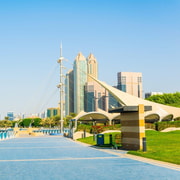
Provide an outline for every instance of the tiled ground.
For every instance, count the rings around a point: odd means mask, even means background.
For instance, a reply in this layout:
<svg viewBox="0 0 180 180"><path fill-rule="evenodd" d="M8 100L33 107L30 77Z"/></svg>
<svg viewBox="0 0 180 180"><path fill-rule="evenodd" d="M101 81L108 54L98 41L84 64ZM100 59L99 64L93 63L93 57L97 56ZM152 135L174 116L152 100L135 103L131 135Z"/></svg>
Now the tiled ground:
<svg viewBox="0 0 180 180"><path fill-rule="evenodd" d="M0 180L25 180L63 180L104 180L108 179L119 180L142 180L156 180L154 179L163 180L180 180L180 171L170 169L130 159L124 156L124 152L120 152L113 154L105 152L77 143L66 138L53 136L47 137L18 138L4 141L0 141Z"/></svg>

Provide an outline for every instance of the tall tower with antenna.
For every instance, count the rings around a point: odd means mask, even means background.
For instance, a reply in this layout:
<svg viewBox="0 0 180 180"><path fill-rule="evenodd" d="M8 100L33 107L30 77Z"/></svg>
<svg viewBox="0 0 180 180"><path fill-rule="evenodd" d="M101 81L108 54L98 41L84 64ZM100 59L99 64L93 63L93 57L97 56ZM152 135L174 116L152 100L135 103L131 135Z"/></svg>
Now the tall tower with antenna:
<svg viewBox="0 0 180 180"><path fill-rule="evenodd" d="M64 130L63 124L64 122L63 117L64 107L63 109L64 103L64 80L63 69L64 67L62 63L63 63L64 57L62 55L62 44L61 42L60 51L60 57L57 61L60 65L60 82L57 86L60 90L60 129L62 134L63 132L63 128Z"/></svg>
<svg viewBox="0 0 180 180"><path fill-rule="evenodd" d="M84 88L87 81L87 63L86 59L80 51L76 57L73 68L74 72L74 112L78 114L79 113L82 111L84 111Z"/></svg>

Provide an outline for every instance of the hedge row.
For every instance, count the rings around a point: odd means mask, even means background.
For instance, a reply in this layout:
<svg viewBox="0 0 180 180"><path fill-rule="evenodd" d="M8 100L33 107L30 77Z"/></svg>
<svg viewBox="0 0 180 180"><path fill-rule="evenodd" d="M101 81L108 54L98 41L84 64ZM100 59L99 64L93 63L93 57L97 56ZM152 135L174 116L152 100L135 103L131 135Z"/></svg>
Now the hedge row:
<svg viewBox="0 0 180 180"><path fill-rule="evenodd" d="M100 133L107 130L116 130L121 128L121 124L111 125L107 125L105 126L101 125L95 126L83 124L80 124L79 126L78 124L77 131L82 131L86 130L86 132L93 133ZM157 122L153 124L151 123L146 123L145 126L146 129L153 129L159 131L161 131L169 127L180 127L180 121L165 121L163 122Z"/></svg>
<svg viewBox="0 0 180 180"><path fill-rule="evenodd" d="M180 127L180 121L167 121L163 122L156 122L155 125L155 130L160 131L161 131L167 128L172 127Z"/></svg>
<svg viewBox="0 0 180 180"><path fill-rule="evenodd" d="M117 130L117 129L119 130L121 126L120 124L112 125L99 125L95 126L83 124L80 124L79 126L78 124L77 131L82 131L87 130L85 131L91 133L95 133L97 134L107 130Z"/></svg>

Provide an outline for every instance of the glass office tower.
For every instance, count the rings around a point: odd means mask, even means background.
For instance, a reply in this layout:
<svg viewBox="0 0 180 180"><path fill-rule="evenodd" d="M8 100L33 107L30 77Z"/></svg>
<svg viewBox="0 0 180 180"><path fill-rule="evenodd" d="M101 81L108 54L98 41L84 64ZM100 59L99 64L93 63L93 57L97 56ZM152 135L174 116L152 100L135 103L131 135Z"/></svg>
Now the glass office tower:
<svg viewBox="0 0 180 180"><path fill-rule="evenodd" d="M78 112L84 111L84 88L87 81L87 63L86 58L82 55L84 54L80 53L76 56L76 58L74 62L74 68L73 66L74 74L74 112L76 113L80 113Z"/></svg>

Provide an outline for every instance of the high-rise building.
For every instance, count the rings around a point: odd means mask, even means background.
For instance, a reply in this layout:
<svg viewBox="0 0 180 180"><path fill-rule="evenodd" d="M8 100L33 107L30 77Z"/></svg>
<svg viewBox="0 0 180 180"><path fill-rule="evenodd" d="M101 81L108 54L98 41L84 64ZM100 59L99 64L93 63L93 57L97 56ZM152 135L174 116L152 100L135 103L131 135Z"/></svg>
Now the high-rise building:
<svg viewBox="0 0 180 180"><path fill-rule="evenodd" d="M74 112L74 74L73 70L71 70L66 74L65 83L65 115L69 115L70 113Z"/></svg>
<svg viewBox="0 0 180 180"><path fill-rule="evenodd" d="M13 119L14 121L14 113L12 112L8 112L7 115L8 119L12 121Z"/></svg>
<svg viewBox="0 0 180 180"><path fill-rule="evenodd" d="M109 98L108 96L109 102L109 107L107 108L111 109L119 107L121 107L120 101L119 103L114 96L109 93Z"/></svg>
<svg viewBox="0 0 180 180"><path fill-rule="evenodd" d="M47 111L47 117L52 117L58 115L60 115L60 108L48 108Z"/></svg>
<svg viewBox="0 0 180 180"><path fill-rule="evenodd" d="M86 83L85 90L85 111L89 112L93 111L97 111L98 108L100 108L104 110L106 109L106 106L107 102L105 102L105 89L92 79L90 76L92 76L97 79L98 79L98 64L96 59L92 53L90 53L90 54L87 58L87 71L88 75L87 80L88 82Z"/></svg>
<svg viewBox="0 0 180 180"><path fill-rule="evenodd" d="M138 72L119 72L117 76L118 76L118 83L117 88L122 91L126 92L132 95L136 96L140 98L143 98L142 81L142 73Z"/></svg>
<svg viewBox="0 0 180 180"><path fill-rule="evenodd" d="M73 73L74 71L74 112L77 113L78 113L84 110L84 91L85 85L87 81L87 63L86 59L83 55L82 53L79 53L76 58L74 62Z"/></svg>
<svg viewBox="0 0 180 180"><path fill-rule="evenodd" d="M96 82L94 81L95 82L91 81L93 82L87 82L85 88L85 110L86 112L97 111L98 109L99 108L105 111L108 111L108 98L107 91L101 86Z"/></svg>
<svg viewBox="0 0 180 180"><path fill-rule="evenodd" d="M98 79L98 66L97 61L93 54L91 52L90 54L87 58L87 72L88 74L89 75L90 75ZM88 83L89 82L95 81L89 76L88 76Z"/></svg>
<svg viewBox="0 0 180 180"><path fill-rule="evenodd" d="M65 84L65 106L66 110L65 114L67 115L73 112L78 114L79 112L84 111L89 112L93 111L97 111L98 109L99 108L105 111L108 111L109 102L108 93L103 87L96 82L94 81L92 77L98 79L98 64L96 59L92 53L86 58L81 54L83 53L79 53L76 57L74 63L73 70L69 71L66 75Z"/></svg>

